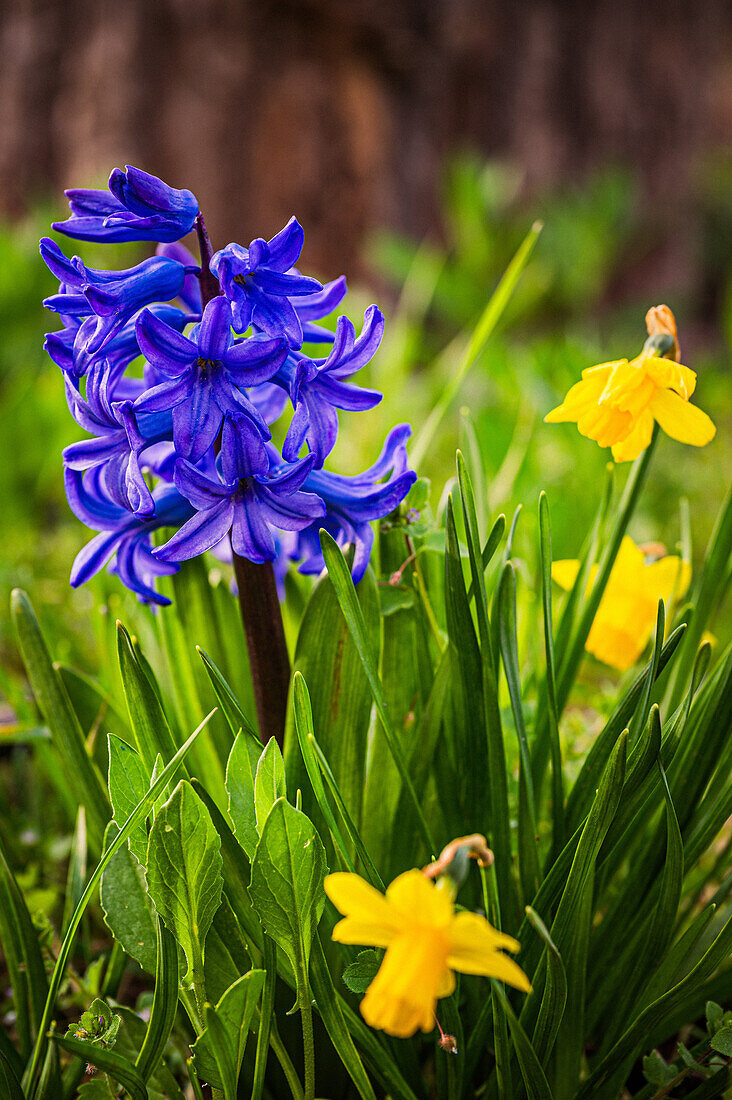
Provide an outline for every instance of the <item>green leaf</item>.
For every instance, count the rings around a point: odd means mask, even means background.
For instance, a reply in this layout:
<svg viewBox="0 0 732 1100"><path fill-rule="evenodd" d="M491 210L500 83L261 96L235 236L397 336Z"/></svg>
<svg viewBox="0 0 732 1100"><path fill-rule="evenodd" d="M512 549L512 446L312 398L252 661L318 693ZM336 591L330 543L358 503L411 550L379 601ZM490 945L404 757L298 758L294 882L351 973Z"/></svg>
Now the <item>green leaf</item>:
<svg viewBox="0 0 732 1100"><path fill-rule="evenodd" d="M178 1002L178 984L179 978L178 949L176 941L164 926L162 920L156 918L157 945L154 994L150 1017L143 1044L135 1063L143 1080L147 1082L155 1072L161 1060L175 1021Z"/></svg>
<svg viewBox="0 0 732 1100"><path fill-rule="evenodd" d="M260 837L269 812L279 797L286 797L286 783L284 763L280 749L276 741L272 737L266 745L257 765L254 786L254 803L257 831Z"/></svg>
<svg viewBox="0 0 732 1100"><path fill-rule="evenodd" d="M217 911L207 937L204 965L205 986L207 996L212 1003L218 1001L225 991L244 973L248 972L252 967L251 953L258 950L247 941L225 891L221 903Z"/></svg>
<svg viewBox="0 0 732 1100"><path fill-rule="evenodd" d="M0 1093L8 1100L25 1100L24 1094L10 1061L9 1061L0 1050Z"/></svg>
<svg viewBox="0 0 732 1100"><path fill-rule="evenodd" d="M547 950L546 958L547 962L546 973L540 1006L532 1037L532 1045L541 1064L547 1065L565 1009L568 989L565 967L561 956L541 918L531 907L527 907L526 912L529 922L545 943Z"/></svg>
<svg viewBox="0 0 732 1100"><path fill-rule="evenodd" d="M99 772L87 752L83 733L60 675L53 665L37 619L27 595L19 589L14 589L11 599L11 609L30 683L39 708L52 734L54 746L59 754L66 779L79 805L84 805L88 813L88 825L92 845L97 851L101 846L103 832L111 814L105 785Z"/></svg>
<svg viewBox="0 0 732 1100"><path fill-rule="evenodd" d="M97 887L104 872L114 856L125 844L136 825L148 815L149 810L183 761L210 718L210 713L181 747L122 826L121 830L102 857L91 877L78 904L59 950L52 975L40 1025L31 1058L23 1077L23 1083L29 1100L34 1100L36 1092L36 1076L47 1048L47 1032L64 973L83 914Z"/></svg>
<svg viewBox="0 0 732 1100"><path fill-rule="evenodd" d="M185 952L188 964L184 982L202 982L205 939L220 903L223 884L220 841L207 810L188 782L181 780L171 796L158 813L149 836L147 864L148 889L158 912Z"/></svg>
<svg viewBox="0 0 732 1100"><path fill-rule="evenodd" d="M254 727L247 717L226 680L214 662L199 645L197 651L203 662L222 712L228 723L231 731L236 736L241 730L252 740L260 745L260 754L263 748Z"/></svg>
<svg viewBox="0 0 732 1100"><path fill-rule="evenodd" d="M259 838L255 810L255 778L258 764L264 750L258 737L241 727L237 734L229 756L226 772L226 784L229 814L237 839L251 861Z"/></svg>
<svg viewBox="0 0 732 1100"><path fill-rule="evenodd" d="M342 976L345 984L350 991L358 995L364 995L369 986L374 979L379 968L382 960L374 949L368 949L360 952L353 961L345 969Z"/></svg>
<svg viewBox="0 0 732 1100"><path fill-rule="evenodd" d="M410 449L410 456L413 467L419 469L440 423L459 391L464 379L471 367L478 358L501 317L512 295L518 281L531 255L542 228L541 223L535 222L509 264L479 319L467 343L456 368L452 369L450 381L427 418Z"/></svg>
<svg viewBox="0 0 732 1100"><path fill-rule="evenodd" d="M266 821L252 862L249 894L253 905L266 931L289 958L295 972L307 975L309 954L314 933L324 905L323 881L327 870L323 846L309 819L280 797L275 802Z"/></svg>
<svg viewBox="0 0 732 1100"><path fill-rule="evenodd" d="M437 849L433 841L406 765L401 746L390 717L377 669L375 655L369 641L369 634L351 575L339 546L325 530L320 530L320 540L324 559L340 605L352 636L369 683L383 731L404 786L409 795L416 818L430 854L436 853Z"/></svg>
<svg viewBox="0 0 732 1100"><path fill-rule="evenodd" d="M656 1086L662 1087L666 1085L676 1077L677 1073L674 1067L667 1064L658 1051L654 1050L648 1055L643 1058L642 1064L644 1076L649 1083Z"/></svg>
<svg viewBox="0 0 732 1100"><path fill-rule="evenodd" d="M171 759L176 750L175 740L158 695L134 648L129 633L119 621L117 627L118 655L123 691L129 714L131 727L134 734L140 756L146 767L148 776L153 769L158 752L166 762Z"/></svg>
<svg viewBox="0 0 732 1100"><path fill-rule="evenodd" d="M532 1045L509 1003L501 984L492 979L491 983L493 994L499 1001L507 1019L511 1036L526 1090L528 1100L552 1100L552 1093L542 1066Z"/></svg>
<svg viewBox="0 0 732 1100"><path fill-rule="evenodd" d="M350 1033L331 979L319 935L315 934L313 942L311 970L311 981L317 1007L332 1043L342 1062L357 1089L362 1100L375 1100L373 1089Z"/></svg>
<svg viewBox="0 0 732 1100"><path fill-rule="evenodd" d="M64 1036L53 1034L49 1036L60 1046L72 1054L83 1059L109 1075L126 1089L132 1100L149 1100L147 1088L138 1071L128 1059L113 1051L107 1051L97 1045Z"/></svg>
<svg viewBox="0 0 732 1100"><path fill-rule="evenodd" d="M552 580L551 576L552 556L551 529L549 509L546 493L541 491L539 501L540 558L545 660L546 664L545 679L546 708L552 767L552 809L553 821L552 850L556 857L561 850L566 840L565 831L563 769L556 697L556 669L553 638L552 603Z"/></svg>
<svg viewBox="0 0 732 1100"><path fill-rule="evenodd" d="M706 1002L705 1011L705 1015L708 1034L711 1036L717 1031L722 1024L724 1016L724 1011L720 1005L710 1000Z"/></svg>
<svg viewBox="0 0 732 1100"><path fill-rule="evenodd" d="M206 1028L193 1045L194 1064L199 1077L215 1088L224 1088L226 1100L236 1100L236 1083L244 1054L249 1031L252 1027L254 1015L264 984L265 970L255 969L240 977L222 996L215 1008L206 1005Z"/></svg>
<svg viewBox="0 0 732 1100"><path fill-rule="evenodd" d="M106 925L128 955L136 960L145 971L154 975L156 966L156 920L148 895L144 870L137 858L124 846L111 859L102 877L100 887L100 900ZM106 838L107 849L118 834L116 823L110 823Z"/></svg>
<svg viewBox="0 0 732 1100"><path fill-rule="evenodd" d="M0 839L0 944L3 950L10 985L13 992L13 1001L20 1051L23 1061L27 1059L38 1030L48 989L46 973L36 930L22 893L9 865L5 850Z"/></svg>
<svg viewBox="0 0 732 1100"><path fill-rule="evenodd" d="M134 1062L141 1075L145 1080L150 1100L185 1100L175 1078L162 1057L149 1077L145 1079L141 1067L137 1064L145 1047L145 1042L148 1029L143 1019L131 1009L124 1006L118 1006L117 1010L123 1019L118 1035L115 1050L126 1057L130 1062Z"/></svg>
<svg viewBox="0 0 732 1100"><path fill-rule="evenodd" d="M263 960L265 972L264 984L261 999L254 1072L251 1100L261 1100L264 1088L268 1054L276 1025L274 1021L274 1008L277 978L277 948L272 939L265 934L263 938Z"/></svg>
<svg viewBox="0 0 732 1100"><path fill-rule="evenodd" d="M124 741L110 732L108 736L109 772L108 783L115 821L119 826L144 796L149 787L149 775L155 761L148 770L139 754ZM148 837L144 821L131 834L129 841L129 848L143 866L146 860Z"/></svg>
<svg viewBox="0 0 732 1100"><path fill-rule="evenodd" d="M713 1050L729 1058L732 1058L732 1024L727 1024L716 1031L711 1038L710 1043Z"/></svg>
<svg viewBox="0 0 732 1100"><path fill-rule="evenodd" d="M325 574L315 585L301 621L292 669L301 673L308 684L314 721L320 744L327 756L337 782L356 824L361 822L368 735L372 701L368 680L356 646L341 608L331 577ZM377 662L380 642L379 598L373 572L369 569L353 593L361 613L369 651ZM308 794L291 712L288 716L285 756L291 787L301 787L307 801Z"/></svg>

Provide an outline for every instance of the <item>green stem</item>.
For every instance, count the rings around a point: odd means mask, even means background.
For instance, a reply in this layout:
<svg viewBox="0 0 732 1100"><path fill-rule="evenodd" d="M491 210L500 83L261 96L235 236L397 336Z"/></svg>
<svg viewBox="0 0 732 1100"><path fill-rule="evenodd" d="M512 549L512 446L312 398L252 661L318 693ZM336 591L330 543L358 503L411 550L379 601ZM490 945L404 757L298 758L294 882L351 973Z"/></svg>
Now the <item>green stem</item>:
<svg viewBox="0 0 732 1100"><path fill-rule="evenodd" d="M304 1071L304 1100L314 1100L315 1092L315 1050L312 1011L312 1007L306 980L300 980L298 984L298 999L301 1016L303 1039Z"/></svg>
<svg viewBox="0 0 732 1100"><path fill-rule="evenodd" d="M491 995L494 1025L494 1044L499 1097L506 1098L513 1096L511 1085L511 1055L506 1014L499 998L493 990ZM500 915L495 868L494 863L490 868L481 867L481 879L484 905L487 917L498 931L501 931Z"/></svg>

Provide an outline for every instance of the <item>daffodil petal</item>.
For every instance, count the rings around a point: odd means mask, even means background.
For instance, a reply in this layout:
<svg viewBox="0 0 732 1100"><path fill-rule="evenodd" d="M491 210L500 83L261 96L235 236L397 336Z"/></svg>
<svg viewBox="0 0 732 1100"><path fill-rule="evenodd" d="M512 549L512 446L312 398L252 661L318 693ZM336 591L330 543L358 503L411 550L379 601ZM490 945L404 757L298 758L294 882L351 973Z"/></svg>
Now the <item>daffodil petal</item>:
<svg viewBox="0 0 732 1100"><path fill-rule="evenodd" d="M419 1029L428 1032L434 1028L434 1013L439 990L444 986L447 944L445 937L427 931L424 935L415 937L407 935L397 937L387 950L384 960L360 1005L361 1013L369 1026L383 1030L396 1037L408 1037Z"/></svg>
<svg viewBox="0 0 732 1100"><path fill-rule="evenodd" d="M577 421L580 417L585 416L597 407L600 396L612 371L612 366L608 364L600 367L592 368L588 371L584 372L582 380L571 387L561 405L556 408L546 415L544 419L546 423L554 423L570 421Z"/></svg>
<svg viewBox="0 0 732 1100"><path fill-rule="evenodd" d="M572 559L561 559L553 562L552 561L551 572L552 579L563 589L568 590L572 588L575 582L580 566L580 561Z"/></svg>
<svg viewBox="0 0 732 1100"><path fill-rule="evenodd" d="M448 924L452 918L453 912L452 900L446 891L437 887L434 882L417 869L412 869L398 876L387 888L386 897L389 904L408 922L428 925L434 928Z"/></svg>
<svg viewBox="0 0 732 1100"><path fill-rule="evenodd" d="M619 462L632 461L648 447L651 441L654 419L651 411L645 410L640 416L628 436L623 440L613 445L612 452L614 461Z"/></svg>
<svg viewBox="0 0 732 1100"><path fill-rule="evenodd" d="M524 991L530 991L531 985L526 975L514 961L501 952L501 948L517 952L521 946L515 939L492 928L485 918L473 913L458 913L455 918L450 929L447 963L450 968L466 973L498 978Z"/></svg>
<svg viewBox="0 0 732 1100"><path fill-rule="evenodd" d="M648 374L660 389L674 389L684 400L688 400L694 392L696 385L696 373L689 368L672 360L655 357L647 362L646 367Z"/></svg>
<svg viewBox="0 0 732 1100"><path fill-rule="evenodd" d="M388 929L392 937L399 930L400 922L384 896L357 874L345 872L335 872L325 877L324 886L326 894L341 913L361 929L373 928L376 939L348 939L341 942L372 944L376 946L384 946L383 939ZM341 933L350 934L351 924L345 931L342 927L346 922L342 921L335 927L341 929Z"/></svg>
<svg viewBox="0 0 732 1100"><path fill-rule="evenodd" d="M647 567L647 578L649 590L653 592L656 599L660 598L667 600L674 594L678 600L687 591L691 576L691 570L689 564L684 562L677 556L671 555L662 558Z"/></svg>
<svg viewBox="0 0 732 1100"><path fill-rule="evenodd" d="M658 390L650 405L653 415L665 433L680 442L703 447L715 436L716 428L710 418L702 410L686 401L670 390Z"/></svg>

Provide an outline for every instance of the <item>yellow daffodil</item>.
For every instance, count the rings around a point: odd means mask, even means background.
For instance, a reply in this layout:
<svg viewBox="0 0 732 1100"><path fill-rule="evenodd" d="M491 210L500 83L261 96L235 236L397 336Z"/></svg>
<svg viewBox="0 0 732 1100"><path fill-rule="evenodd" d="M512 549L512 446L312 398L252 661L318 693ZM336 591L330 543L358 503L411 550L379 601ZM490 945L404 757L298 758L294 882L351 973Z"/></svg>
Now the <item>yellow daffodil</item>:
<svg viewBox="0 0 732 1100"><path fill-rule="evenodd" d="M658 601L681 597L689 586L691 568L677 556L669 555L649 560L644 550L626 536L623 540L585 646L586 650L598 659L616 669L624 671L635 663L647 645L656 623ZM574 583L581 563L573 560L558 560L552 564L552 577L562 588L569 589ZM594 583L597 567L592 568L589 585Z"/></svg>
<svg viewBox="0 0 732 1100"><path fill-rule="evenodd" d="M420 1028L426 1033L434 1028L436 999L450 995L456 986L453 971L493 977L528 992L532 987L520 967L500 950L519 951L519 942L493 928L482 915L454 910L452 891L445 878L436 883L414 868L398 876L382 895L357 874L337 872L325 878L326 894L345 917L333 928L333 940L344 943L386 948L385 957L360 1006L366 1023L396 1037L408 1037Z"/></svg>
<svg viewBox="0 0 732 1100"><path fill-rule="evenodd" d="M582 372L582 380L571 387L562 403L544 418L547 423L576 422L579 432L604 447L611 447L614 460L620 462L633 460L649 445L655 421L673 439L696 446L704 446L715 436L716 428L707 414L689 402L696 386L696 374L686 366L659 355L658 335L665 335L674 341L672 349L678 355L674 317L666 307L658 306L649 311L646 320L651 337L639 356L630 361L623 359L597 365Z"/></svg>

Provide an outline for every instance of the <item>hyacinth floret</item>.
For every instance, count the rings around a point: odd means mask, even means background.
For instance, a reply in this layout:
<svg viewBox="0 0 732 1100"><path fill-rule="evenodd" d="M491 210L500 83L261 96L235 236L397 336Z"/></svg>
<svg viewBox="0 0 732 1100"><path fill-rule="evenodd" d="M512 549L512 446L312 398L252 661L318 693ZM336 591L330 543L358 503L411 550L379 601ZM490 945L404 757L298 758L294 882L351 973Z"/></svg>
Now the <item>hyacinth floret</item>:
<svg viewBox="0 0 732 1100"><path fill-rule="evenodd" d="M45 348L63 373L70 413L88 437L68 446L63 453L66 492L73 513L97 534L77 556L70 583L83 584L105 566L142 600L160 604L170 602L155 590L156 578L176 572L181 562L210 550L224 559L232 553L255 563L273 562L280 583L290 562L307 574L324 568L318 533L325 528L343 546L354 545L353 579L359 581L367 568L374 537L372 524L397 508L416 479L407 460L408 424L390 431L378 462L360 475L343 476L324 468L339 432L339 410L369 410L381 400L381 393L353 384L352 377L372 360L383 337L384 317L375 305L368 307L360 333L344 315L331 325L321 323L340 306L348 289L342 276L324 284L296 269L304 243L303 229L294 217L271 239L255 238L246 248L234 242L212 255L197 198L131 166L111 173L108 190L69 190L70 217L53 228L81 241L155 242L155 254L124 270L95 270L48 238L41 240L40 253L60 287L43 302L64 326L46 336ZM182 239L196 229L200 261Z"/></svg>

